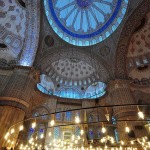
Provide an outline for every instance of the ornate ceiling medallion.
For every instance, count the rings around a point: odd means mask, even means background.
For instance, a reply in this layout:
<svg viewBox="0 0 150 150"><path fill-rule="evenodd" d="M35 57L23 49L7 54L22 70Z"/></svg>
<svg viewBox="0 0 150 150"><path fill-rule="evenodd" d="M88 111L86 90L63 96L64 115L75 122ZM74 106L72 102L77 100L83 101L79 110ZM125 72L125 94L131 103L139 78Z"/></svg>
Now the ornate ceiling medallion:
<svg viewBox="0 0 150 150"><path fill-rule="evenodd" d="M114 32L121 22L126 12L127 7L128 3L128 0L62 0L44 0L46 15L51 26L58 36L67 42L74 45L79 46L88 46L93 45L100 42L104 40L108 37Z"/></svg>

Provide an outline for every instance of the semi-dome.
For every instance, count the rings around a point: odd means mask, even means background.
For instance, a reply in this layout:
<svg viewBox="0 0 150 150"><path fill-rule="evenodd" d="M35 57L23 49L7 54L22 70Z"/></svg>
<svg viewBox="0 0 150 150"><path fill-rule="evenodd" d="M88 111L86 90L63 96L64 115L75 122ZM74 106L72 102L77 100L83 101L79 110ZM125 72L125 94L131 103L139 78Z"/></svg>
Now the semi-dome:
<svg viewBox="0 0 150 150"><path fill-rule="evenodd" d="M60 37L67 42L74 45L81 46L86 46L93 45L100 42L104 40L112 34L117 28L121 22L125 15L128 3L128 0L74 0L56 0L58 1L50 0L44 0L45 9L47 18L48 18L49 23L53 29L57 34Z"/></svg>
<svg viewBox="0 0 150 150"><path fill-rule="evenodd" d="M46 94L58 96L59 97L77 99L91 99L100 97L104 95L105 93L107 80L108 76L107 77L108 73L107 71L101 63L98 64L99 60L97 59L96 55L92 55L88 52L81 51L80 49L74 49L61 49L61 51L58 50L50 53L39 60L41 63L41 69L43 74L41 74L40 79L40 83L38 83L37 88L42 92ZM59 56L57 55L59 52Z"/></svg>

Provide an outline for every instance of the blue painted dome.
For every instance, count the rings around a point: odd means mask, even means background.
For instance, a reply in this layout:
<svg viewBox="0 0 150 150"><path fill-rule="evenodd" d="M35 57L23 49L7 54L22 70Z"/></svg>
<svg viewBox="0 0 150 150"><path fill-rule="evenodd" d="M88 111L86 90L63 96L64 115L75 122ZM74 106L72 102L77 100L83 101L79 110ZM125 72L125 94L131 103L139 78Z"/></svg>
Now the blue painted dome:
<svg viewBox="0 0 150 150"><path fill-rule="evenodd" d="M126 12L127 7L128 3L128 0L62 0L44 0L44 4L47 18L54 31L58 34L57 35L67 42L74 45L79 46L86 46L93 45L100 42L104 40L112 34L117 28L121 22Z"/></svg>

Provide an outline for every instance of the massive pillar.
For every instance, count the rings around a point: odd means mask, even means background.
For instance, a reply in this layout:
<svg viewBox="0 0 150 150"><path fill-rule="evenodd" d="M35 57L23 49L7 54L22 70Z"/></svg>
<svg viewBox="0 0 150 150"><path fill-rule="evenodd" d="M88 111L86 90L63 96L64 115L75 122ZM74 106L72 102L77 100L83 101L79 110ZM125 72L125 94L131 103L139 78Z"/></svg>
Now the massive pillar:
<svg viewBox="0 0 150 150"><path fill-rule="evenodd" d="M40 28L40 10L40 2L42 1L36 0L26 0L27 11L26 14L28 19L26 23L26 32L25 34L26 38L25 40L23 49L20 55L19 65L24 66L32 66L36 55L38 44Z"/></svg>
<svg viewBox="0 0 150 150"><path fill-rule="evenodd" d="M136 100L134 98L130 89L130 82L126 80L115 80L111 82L108 88L110 99L111 97L111 105L121 105L132 104L136 104ZM128 122L122 121L124 122L117 122L117 127L119 134L119 139L126 142L127 141L137 138L144 137L146 133L144 128L140 133L136 130L135 126L139 125L139 122ZM121 107L113 107L114 116L116 119L117 120L134 120L138 119L137 116L137 107L135 106L125 106ZM126 133L125 132L125 128L126 126L130 127L130 131L132 131L128 133L130 134Z"/></svg>
<svg viewBox="0 0 150 150"><path fill-rule="evenodd" d="M25 112L18 108L13 107L9 106L0 106L0 128L1 132L0 141L0 145L3 147L14 147L18 136L19 130L19 124L17 124L15 123L18 123L24 119ZM12 129L14 129L15 130L13 134L9 135L8 138L5 139L5 136L9 129L9 134ZM12 125L15 125L15 124L17 125L15 126Z"/></svg>
<svg viewBox="0 0 150 150"><path fill-rule="evenodd" d="M30 68L9 68L11 69L0 70L0 113L0 128L1 130L0 135L1 133L0 140L0 149L3 147L11 147L13 148L15 146L19 131L19 127L20 123L18 125L18 122L23 121L25 114L31 103L31 100L32 92L34 89L35 83L36 83L34 79L35 75L34 71ZM10 133L11 129L15 129L14 133L10 134L6 139L4 139L4 137L8 131Z"/></svg>

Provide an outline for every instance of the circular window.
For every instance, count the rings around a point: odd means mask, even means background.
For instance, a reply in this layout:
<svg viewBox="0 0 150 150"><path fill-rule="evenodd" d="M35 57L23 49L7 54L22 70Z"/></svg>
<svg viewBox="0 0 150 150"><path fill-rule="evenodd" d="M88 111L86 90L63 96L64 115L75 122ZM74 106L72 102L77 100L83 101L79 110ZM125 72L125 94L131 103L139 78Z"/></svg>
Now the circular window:
<svg viewBox="0 0 150 150"><path fill-rule="evenodd" d="M46 45L50 47L54 45L54 40L52 36L48 35L45 37L45 41Z"/></svg>
<svg viewBox="0 0 150 150"><path fill-rule="evenodd" d="M81 46L86 46L93 45L100 42L104 40L108 37L114 32L121 22L125 14L127 8L128 0L62 0L56 0L58 1L50 0L44 0L44 4L47 18L54 31L58 34L57 35L67 42L74 45Z"/></svg>

